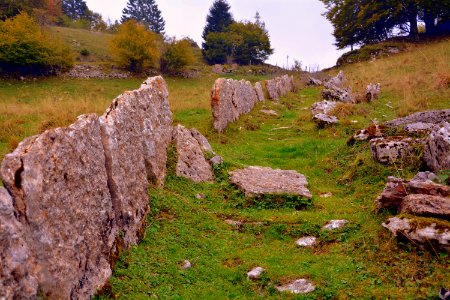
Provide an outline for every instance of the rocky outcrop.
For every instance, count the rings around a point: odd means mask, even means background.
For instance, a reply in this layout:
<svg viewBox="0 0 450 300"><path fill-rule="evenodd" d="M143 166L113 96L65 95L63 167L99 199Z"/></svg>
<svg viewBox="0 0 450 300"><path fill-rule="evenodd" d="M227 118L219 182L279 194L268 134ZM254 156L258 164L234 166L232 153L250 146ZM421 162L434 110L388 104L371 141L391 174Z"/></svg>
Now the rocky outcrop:
<svg viewBox="0 0 450 300"><path fill-rule="evenodd" d="M211 93L211 105L214 127L217 131L221 132L226 128L228 124L237 120L240 115L249 113L258 101L257 93L250 82L244 80L238 81L229 79L220 78L216 80Z"/></svg>
<svg viewBox="0 0 450 300"><path fill-rule="evenodd" d="M446 197L450 197L450 186L442 185L436 183L429 180L424 180L417 178L409 181L394 177L388 177L388 181L386 184L385 188L376 201L376 206L379 208L397 208L401 205L403 200L407 195L414 194L429 195L433 196Z"/></svg>
<svg viewBox="0 0 450 300"><path fill-rule="evenodd" d="M404 213L421 216L437 217L450 219L450 198L445 197L428 195L420 194L411 194L404 197L401 203L399 208L399 212Z"/></svg>
<svg viewBox="0 0 450 300"><path fill-rule="evenodd" d="M400 127L404 128L406 125L416 123L435 124L439 124L442 122L450 122L450 109L445 110L439 110L420 112L401 118L395 119L391 121L385 122L384 125L392 127Z"/></svg>
<svg viewBox="0 0 450 300"><path fill-rule="evenodd" d="M6 155L2 163L0 173L3 183L8 191L0 189L0 298L11 299L88 299L104 285L111 273L111 265L120 250L137 243L142 233L148 210L148 178L164 181L167 146L171 138L172 129L171 125L172 119L167 100L167 89L161 76L147 80L138 90L125 93L114 100L110 108L100 118L93 114L82 116L71 126L46 131L42 134L24 140L13 153Z"/></svg>
<svg viewBox="0 0 450 300"><path fill-rule="evenodd" d="M270 99L275 100L279 100L281 96L282 97L286 96L288 92L292 92L294 89L294 85L293 76L285 75L269 80L265 80L266 89L268 93Z"/></svg>
<svg viewBox="0 0 450 300"><path fill-rule="evenodd" d="M181 125L177 125L173 130L173 139L177 155L176 174L178 176L186 178L195 182L213 182L213 174L211 166L205 158L202 149L208 151L213 150L209 144L204 143L203 137L200 133L202 144L200 144L194 135L198 136L199 132L195 130L193 136L193 132Z"/></svg>
<svg viewBox="0 0 450 300"><path fill-rule="evenodd" d="M311 107L311 112L313 116L319 114L324 114L328 115L333 111L337 104L337 102L335 101L329 101L325 100L320 102L315 102Z"/></svg>
<svg viewBox="0 0 450 300"><path fill-rule="evenodd" d="M366 101L371 102L377 99L380 93L381 89L381 87L379 83L375 84L370 83L366 88L365 93Z"/></svg>
<svg viewBox="0 0 450 300"><path fill-rule="evenodd" d="M334 116L330 116L326 114L320 113L315 115L314 114L313 120L317 125L320 128L325 128L325 127L333 125L339 122L338 118Z"/></svg>
<svg viewBox="0 0 450 300"><path fill-rule="evenodd" d="M421 145L422 145L422 141L416 139L400 137L390 137L388 138L376 138L371 140L370 143L371 155L373 159L381 163L386 164L390 164L395 163L399 161L412 161L416 158L415 149Z"/></svg>
<svg viewBox="0 0 450 300"><path fill-rule="evenodd" d="M325 88L322 92L322 96L325 100L342 102L347 103L356 103L355 98L350 87L344 87L344 83L345 81L344 76L341 70L338 75L332 78L324 84Z"/></svg>
<svg viewBox="0 0 450 300"><path fill-rule="evenodd" d="M253 167L255 166L230 172L230 182L236 185L240 190L244 192L246 197L257 197L263 195L290 195L301 196L307 198L313 197L307 187L307 181L305 176L293 170L276 170L265 167Z"/></svg>
<svg viewBox="0 0 450 300"><path fill-rule="evenodd" d="M431 245L434 251L437 249L450 253L450 226L444 226L441 224L438 225L431 220L426 224L421 223L419 228L418 223L408 218L403 218L395 217L390 219L381 225L389 230L395 237L401 236L405 237L409 241L424 248Z"/></svg>
<svg viewBox="0 0 450 300"><path fill-rule="evenodd" d="M312 86L319 86L323 85L323 82L320 80L316 78L310 77L308 82L307 85Z"/></svg>
<svg viewBox="0 0 450 300"><path fill-rule="evenodd" d="M46 298L59 299L66 299L73 295L77 298L87 298L95 292L97 288L103 285L111 274L109 259L113 250L113 244L117 233L116 218L113 204L108 186L108 179L98 116L93 115L81 116L76 123L66 128L59 128L25 140L13 153L6 156L2 164L1 172L2 180L14 199L14 204L18 219L24 228L22 238L29 251L30 264L24 273L37 282L41 291ZM24 280L20 276L14 279L19 283ZM5 259L16 259L13 252L12 256Z"/></svg>
<svg viewBox="0 0 450 300"><path fill-rule="evenodd" d="M424 160L429 169L435 172L442 170L450 170L450 123L445 122L440 126L436 126L432 131L428 137L426 143L425 147Z"/></svg>

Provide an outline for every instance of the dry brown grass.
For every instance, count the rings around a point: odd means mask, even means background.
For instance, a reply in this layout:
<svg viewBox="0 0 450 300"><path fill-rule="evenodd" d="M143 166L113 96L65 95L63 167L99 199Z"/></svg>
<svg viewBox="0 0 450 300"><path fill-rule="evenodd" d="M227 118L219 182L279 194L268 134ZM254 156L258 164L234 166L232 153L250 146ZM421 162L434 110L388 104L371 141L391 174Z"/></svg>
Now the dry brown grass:
<svg viewBox="0 0 450 300"><path fill-rule="evenodd" d="M428 109L437 109L448 108L450 97L450 90L449 86L450 78L450 39L445 40L428 44L414 45L409 46L405 52L368 63L367 62L344 66L342 69L354 91L362 94L367 84L381 82L382 95L392 102L397 109L397 114L403 116L418 111ZM330 74L337 73L334 69Z"/></svg>

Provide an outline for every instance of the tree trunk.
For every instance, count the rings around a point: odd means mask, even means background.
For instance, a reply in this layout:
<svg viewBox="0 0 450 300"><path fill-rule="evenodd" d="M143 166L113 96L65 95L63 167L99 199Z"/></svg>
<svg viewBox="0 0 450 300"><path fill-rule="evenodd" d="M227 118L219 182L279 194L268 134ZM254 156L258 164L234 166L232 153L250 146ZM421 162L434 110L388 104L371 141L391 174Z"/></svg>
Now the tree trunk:
<svg viewBox="0 0 450 300"><path fill-rule="evenodd" d="M418 31L417 11L416 8L413 12L412 10L411 13L409 17L410 29L410 38L411 38L417 41L419 32Z"/></svg>
<svg viewBox="0 0 450 300"><path fill-rule="evenodd" d="M431 13L427 12L426 14L425 12L424 18L426 34L428 35L432 35L436 33L435 16Z"/></svg>

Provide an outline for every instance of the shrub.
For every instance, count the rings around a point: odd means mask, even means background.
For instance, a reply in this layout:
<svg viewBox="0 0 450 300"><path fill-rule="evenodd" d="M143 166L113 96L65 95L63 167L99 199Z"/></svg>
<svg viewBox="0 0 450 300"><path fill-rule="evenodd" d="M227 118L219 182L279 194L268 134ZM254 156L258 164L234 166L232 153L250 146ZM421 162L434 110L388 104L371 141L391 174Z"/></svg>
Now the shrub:
<svg viewBox="0 0 450 300"><path fill-rule="evenodd" d="M165 53L162 55L161 62L161 71L167 73L176 73L182 71L186 66L191 65L195 63L197 59L194 52L194 49L189 40L184 39L177 41L174 39L166 45Z"/></svg>
<svg viewBox="0 0 450 300"><path fill-rule="evenodd" d="M120 67L128 69L134 72L141 72L148 68L157 68L161 54L160 45L160 38L157 34L147 30L145 27L134 20L128 20L118 27L118 31L116 35L112 40L110 46L110 50L113 57L116 62Z"/></svg>
<svg viewBox="0 0 450 300"><path fill-rule="evenodd" d="M36 21L26 13L21 13L13 18L0 22L0 67L3 72L12 73L28 74L28 73L40 75L45 74L51 74L69 69L73 66L74 60L74 56L69 47L58 40L51 38L49 34L42 29Z"/></svg>

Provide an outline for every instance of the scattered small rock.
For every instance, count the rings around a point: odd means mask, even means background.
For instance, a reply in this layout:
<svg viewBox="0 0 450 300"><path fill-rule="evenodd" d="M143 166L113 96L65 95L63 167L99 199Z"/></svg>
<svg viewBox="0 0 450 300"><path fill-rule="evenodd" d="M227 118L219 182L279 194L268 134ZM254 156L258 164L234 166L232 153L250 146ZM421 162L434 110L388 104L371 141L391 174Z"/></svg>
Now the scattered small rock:
<svg viewBox="0 0 450 300"><path fill-rule="evenodd" d="M373 100L377 100L381 90L380 85L380 83L374 84L370 83L366 88L365 92L366 94L366 99L368 102L372 102Z"/></svg>
<svg viewBox="0 0 450 300"><path fill-rule="evenodd" d="M319 196L319 197L324 198L329 198L333 196L333 194L329 192L325 193L321 193Z"/></svg>
<svg viewBox="0 0 450 300"><path fill-rule="evenodd" d="M212 66L212 72L216 74L222 74L224 70L224 69L223 65L217 64L216 64Z"/></svg>
<svg viewBox="0 0 450 300"><path fill-rule="evenodd" d="M421 181L428 181L426 180L432 181L438 183L440 183L440 180L438 176L432 172L428 171L424 172L418 172L412 180Z"/></svg>
<svg viewBox="0 0 450 300"><path fill-rule="evenodd" d="M320 128L324 128L328 126L330 126L339 122L339 120L334 116L330 116L325 114L319 113L321 114L316 114L313 118L313 120L318 124L316 125Z"/></svg>
<svg viewBox="0 0 450 300"><path fill-rule="evenodd" d="M427 216L432 217L445 218L450 219L450 198L438 196L419 194L412 194L406 196L402 201L398 211L401 213L405 213L420 216Z"/></svg>
<svg viewBox="0 0 450 300"><path fill-rule="evenodd" d="M199 193L194 196L198 199L205 199L206 197L203 193Z"/></svg>
<svg viewBox="0 0 450 300"><path fill-rule="evenodd" d="M262 274L264 273L265 269L261 267L256 267L251 270L251 271L247 273L247 278L251 280L255 280L260 279Z"/></svg>
<svg viewBox="0 0 450 300"><path fill-rule="evenodd" d="M209 160L210 164L212 164L214 166L219 165L223 163L223 158L221 156L217 155L215 156Z"/></svg>
<svg viewBox="0 0 450 300"><path fill-rule="evenodd" d="M349 221L347 220L330 220L323 228L322 226L322 230L333 230L341 228L345 226Z"/></svg>
<svg viewBox="0 0 450 300"><path fill-rule="evenodd" d="M312 115L316 115L321 113L323 114L327 114L327 115L336 107L337 103L336 101L331 101L325 100L323 101L314 103L311 107L311 111Z"/></svg>
<svg viewBox="0 0 450 300"><path fill-rule="evenodd" d="M354 139L360 141L364 141L371 140L375 138L379 138L384 136L385 126L380 125L376 124L371 124L370 126L365 129L357 131L355 135L353 137Z"/></svg>
<svg viewBox="0 0 450 300"><path fill-rule="evenodd" d="M224 221L226 222L225 223L231 226L234 226L239 227L243 225L243 222L230 219L228 219Z"/></svg>
<svg viewBox="0 0 450 300"><path fill-rule="evenodd" d="M192 266L191 262L187 260L184 260L181 264L180 268L185 270L191 268Z"/></svg>
<svg viewBox="0 0 450 300"><path fill-rule="evenodd" d="M310 247L315 246L317 242L317 238L312 236L305 236L307 237L303 237L296 241L296 243L298 246L305 247Z"/></svg>
<svg viewBox="0 0 450 300"><path fill-rule="evenodd" d="M266 110L262 109L264 110L260 110L260 112L266 115L273 116L278 116L278 113L276 111L272 110Z"/></svg>
<svg viewBox="0 0 450 300"><path fill-rule="evenodd" d="M415 146L420 146L423 142L420 140L411 138L399 137L389 137L387 138L376 138L371 140L370 145L371 154L372 158L380 163L385 164L390 164L394 163L398 161L408 161L413 160L417 157L415 151Z"/></svg>
<svg viewBox="0 0 450 300"><path fill-rule="evenodd" d="M280 292L290 292L296 294L306 294L314 291L315 289L315 285L310 281L306 279L298 279L291 283L285 285L279 286L275 288Z"/></svg>

